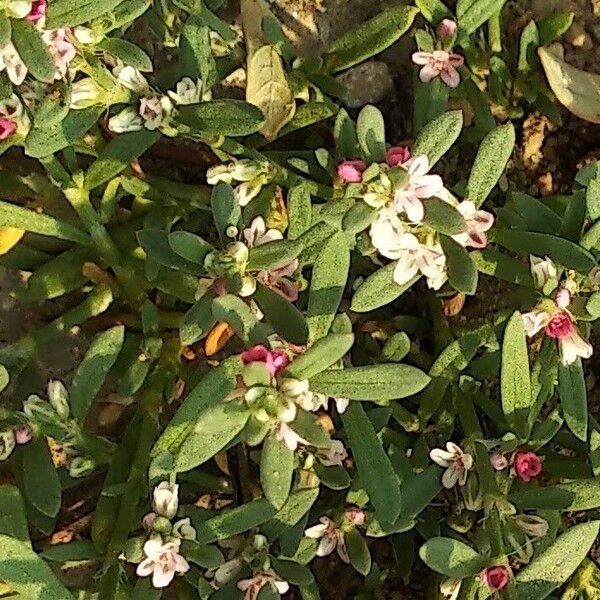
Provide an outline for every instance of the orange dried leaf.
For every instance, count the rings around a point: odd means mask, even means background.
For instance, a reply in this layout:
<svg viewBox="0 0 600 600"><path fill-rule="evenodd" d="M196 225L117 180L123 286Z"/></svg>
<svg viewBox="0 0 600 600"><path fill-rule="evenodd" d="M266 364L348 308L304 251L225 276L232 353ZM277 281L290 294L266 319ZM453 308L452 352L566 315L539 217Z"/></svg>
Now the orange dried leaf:
<svg viewBox="0 0 600 600"><path fill-rule="evenodd" d="M208 335L205 344L205 352L206 356L212 356L218 352L224 347L234 334L233 329L225 322L219 322L213 328Z"/></svg>
<svg viewBox="0 0 600 600"><path fill-rule="evenodd" d="M19 242L24 235L25 231L21 229L9 227L0 227L0 255L6 254L8 252Z"/></svg>

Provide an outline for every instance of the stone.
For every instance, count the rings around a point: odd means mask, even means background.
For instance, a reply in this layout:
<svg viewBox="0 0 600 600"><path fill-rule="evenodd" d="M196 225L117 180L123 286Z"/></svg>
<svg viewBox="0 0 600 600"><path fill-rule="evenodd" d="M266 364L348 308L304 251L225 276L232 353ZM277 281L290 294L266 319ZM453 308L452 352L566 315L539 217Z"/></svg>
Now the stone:
<svg viewBox="0 0 600 600"><path fill-rule="evenodd" d="M351 108L358 108L368 104L373 104L381 101L389 94L393 86L393 81L387 64L380 61L372 60L352 68L340 75L338 79L341 83L347 87L348 93L344 104Z"/></svg>

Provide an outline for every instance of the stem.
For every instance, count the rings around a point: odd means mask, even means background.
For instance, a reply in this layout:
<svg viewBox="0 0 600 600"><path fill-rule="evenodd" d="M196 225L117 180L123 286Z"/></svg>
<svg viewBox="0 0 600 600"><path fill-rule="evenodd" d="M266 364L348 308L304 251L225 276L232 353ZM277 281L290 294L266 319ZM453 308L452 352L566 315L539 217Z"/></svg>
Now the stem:
<svg viewBox="0 0 600 600"><path fill-rule="evenodd" d="M492 52L496 53L500 53L502 50L501 16L501 12L499 11L492 15L488 23L488 42Z"/></svg>

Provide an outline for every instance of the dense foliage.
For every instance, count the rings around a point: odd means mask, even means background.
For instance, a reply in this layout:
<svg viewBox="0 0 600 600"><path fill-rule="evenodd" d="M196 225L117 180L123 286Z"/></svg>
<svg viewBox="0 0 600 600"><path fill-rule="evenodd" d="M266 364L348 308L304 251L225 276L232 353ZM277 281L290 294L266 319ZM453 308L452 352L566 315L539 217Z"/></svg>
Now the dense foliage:
<svg viewBox="0 0 600 600"><path fill-rule="evenodd" d="M0 264L22 274L12 295L43 322L0 350L0 459L0 596L43 600L99 600L332 598L328 560L347 564L352 598L380 598L404 580L432 598L484 599L494 595L521 600L596 598L600 593L600 571L588 556L600 529L600 426L588 404L594 336L600 322L600 171L594 162L580 170L568 193L537 199L522 192L510 169L519 119L535 109L559 124L566 114L555 99L585 117L565 88L588 80L563 62L552 45L571 26L572 14L527 23L515 45L506 45L502 30L505 0L457 0L451 9L439 0L390 7L312 56L299 56L264 0L242 0L239 20L224 0L3 0L0 17ZM376 106L345 110L346 91L338 76L390 47L403 36L414 37L411 142L399 145L398 134ZM40 368L44 357L69 340L83 349L75 371L59 377ZM107 427L101 411L109 404L118 414ZM76 510L84 504L92 514L86 521Z"/></svg>

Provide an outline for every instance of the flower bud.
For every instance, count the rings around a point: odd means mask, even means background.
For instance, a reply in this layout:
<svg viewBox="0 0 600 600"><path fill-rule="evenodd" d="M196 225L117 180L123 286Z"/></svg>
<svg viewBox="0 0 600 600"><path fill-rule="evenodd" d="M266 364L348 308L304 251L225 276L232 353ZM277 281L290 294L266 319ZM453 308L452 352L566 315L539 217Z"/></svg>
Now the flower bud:
<svg viewBox="0 0 600 600"><path fill-rule="evenodd" d="M504 469L508 466L508 459L502 454L498 452L494 452L490 457L490 463L494 470L500 471Z"/></svg>
<svg viewBox="0 0 600 600"><path fill-rule="evenodd" d="M388 150L386 156L386 162L388 166L393 167L399 166L405 163L410 159L411 155L410 149L407 147L393 147Z"/></svg>
<svg viewBox="0 0 600 600"><path fill-rule="evenodd" d="M227 227L225 232L227 237L232 238L236 238L239 232L237 227L233 225L231 225Z"/></svg>
<svg viewBox="0 0 600 600"><path fill-rule="evenodd" d="M347 183L358 183L362 181L363 172L366 170L367 164L362 160L346 160L339 164L337 170L338 176Z"/></svg>
<svg viewBox="0 0 600 600"><path fill-rule="evenodd" d="M456 600L460 592L462 581L459 579L446 579L440 583L439 590L441 595L444 600Z"/></svg>
<svg viewBox="0 0 600 600"><path fill-rule="evenodd" d="M363 526L365 521L365 512L357 507L351 507L345 510L344 516L347 520L355 526Z"/></svg>
<svg viewBox="0 0 600 600"><path fill-rule="evenodd" d="M571 301L571 295L569 291L564 287L560 287L556 293L555 298L556 303L559 308L564 310L568 307Z"/></svg>
<svg viewBox="0 0 600 600"><path fill-rule="evenodd" d="M146 532L150 533L153 529L153 525L155 520L156 520L157 516L155 512L150 512L143 517L142 522L143 528L144 528Z"/></svg>
<svg viewBox="0 0 600 600"><path fill-rule="evenodd" d="M163 481L154 489L153 496L153 506L156 513L161 516L171 519L176 515L178 508L178 485Z"/></svg>
<svg viewBox="0 0 600 600"><path fill-rule="evenodd" d="M8 119L4 117L0 117L0 141L5 140L12 136L17 130L17 124L14 120Z"/></svg>
<svg viewBox="0 0 600 600"><path fill-rule="evenodd" d="M72 84L70 108L77 110L87 108L101 103L104 95L106 94L94 80L88 77L89 78L84 78Z"/></svg>
<svg viewBox="0 0 600 600"><path fill-rule="evenodd" d="M505 588L509 584L510 577L508 569L502 565L495 566L489 567L483 571L482 576L483 581L492 591L497 592Z"/></svg>
<svg viewBox="0 0 600 600"><path fill-rule="evenodd" d="M162 516L158 516L154 519L152 527L154 531L163 535L170 535L172 531L172 525L169 519Z"/></svg>
<svg viewBox="0 0 600 600"><path fill-rule="evenodd" d="M455 21L446 18L442 20L438 26L437 30L437 34L440 39L444 41L452 38L456 35L457 31L457 25Z"/></svg>
<svg viewBox="0 0 600 600"><path fill-rule="evenodd" d="M238 293L240 297L247 297L252 295L256 290L257 285L256 281L253 277L249 276L244 276L242 279L242 284L240 288Z"/></svg>
<svg viewBox="0 0 600 600"><path fill-rule="evenodd" d="M57 412L45 401L37 395L31 394L23 403L23 412L31 421L56 422Z"/></svg>
<svg viewBox="0 0 600 600"><path fill-rule="evenodd" d="M96 465L95 461L93 459L81 456L76 456L78 457L73 458L69 464L69 475L73 478L83 477L87 475L93 471Z"/></svg>
<svg viewBox="0 0 600 600"><path fill-rule="evenodd" d="M0 432L0 460L5 460L9 458L13 451L15 447L16 443L14 432L11 430Z"/></svg>
<svg viewBox="0 0 600 600"><path fill-rule="evenodd" d="M50 380L48 383L47 390L48 398L50 403L60 418L64 420L68 418L70 413L70 409L68 401L68 393L63 383L58 380Z"/></svg>
<svg viewBox="0 0 600 600"><path fill-rule="evenodd" d="M536 453L529 451L520 451L522 452L517 452L514 458L514 467L517 475L523 482L528 482L533 478L538 476L542 471L542 463L540 458Z"/></svg>
<svg viewBox="0 0 600 600"><path fill-rule="evenodd" d="M191 521L189 517L188 518L182 519L176 522L173 527L173 535L182 539L192 540L196 540L196 532L195 528L191 525Z"/></svg>
<svg viewBox="0 0 600 600"><path fill-rule="evenodd" d="M16 443L20 445L28 443L32 438L32 429L27 425L23 425L17 427L13 430L15 437Z"/></svg>

